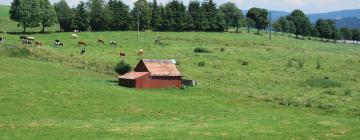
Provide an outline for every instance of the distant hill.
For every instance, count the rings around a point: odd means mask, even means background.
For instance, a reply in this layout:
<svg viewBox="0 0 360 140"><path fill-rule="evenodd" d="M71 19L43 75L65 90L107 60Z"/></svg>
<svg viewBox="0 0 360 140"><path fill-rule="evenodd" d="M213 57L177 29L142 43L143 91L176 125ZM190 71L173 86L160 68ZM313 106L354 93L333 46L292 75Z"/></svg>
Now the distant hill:
<svg viewBox="0 0 360 140"><path fill-rule="evenodd" d="M316 22L316 20L320 18L327 19L343 18L358 17L360 18L360 9L356 9L352 10L344 10L331 12L325 13L312 14L308 14L309 17L312 22Z"/></svg>
<svg viewBox="0 0 360 140"><path fill-rule="evenodd" d="M340 18L338 19L337 20L337 28L345 27L354 28L360 28L360 9L354 9L352 10L344 10L331 12L325 13L307 14L307 15L312 23L313 23L317 22L315 21L321 18L324 19L331 19ZM290 14L289 12L279 11L272 11L272 19L275 20L279 19L282 16L286 16ZM243 10L244 14L246 14L247 10Z"/></svg>
<svg viewBox="0 0 360 140"><path fill-rule="evenodd" d="M354 28L360 28L360 18L358 17L351 17L347 18L343 18L339 20L337 20L336 25L337 23L337 28L345 27Z"/></svg>

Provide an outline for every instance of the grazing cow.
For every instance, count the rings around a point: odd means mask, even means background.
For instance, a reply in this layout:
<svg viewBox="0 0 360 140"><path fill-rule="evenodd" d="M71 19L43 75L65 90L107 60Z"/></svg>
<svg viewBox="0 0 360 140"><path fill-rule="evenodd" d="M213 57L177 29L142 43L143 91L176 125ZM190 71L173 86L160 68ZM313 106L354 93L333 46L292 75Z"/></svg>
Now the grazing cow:
<svg viewBox="0 0 360 140"><path fill-rule="evenodd" d="M59 40L55 40L55 45L53 46L58 47L63 46L63 43Z"/></svg>
<svg viewBox="0 0 360 140"><path fill-rule="evenodd" d="M83 47L81 50L80 54L83 55L86 51L87 50Z"/></svg>
<svg viewBox="0 0 360 140"><path fill-rule="evenodd" d="M73 34L71 35L73 39L79 38L78 37L78 35L77 34Z"/></svg>
<svg viewBox="0 0 360 140"><path fill-rule="evenodd" d="M21 39L22 45L32 45L32 42L30 40L26 39Z"/></svg>
<svg viewBox="0 0 360 140"><path fill-rule="evenodd" d="M113 47L113 46L117 47L117 42L115 41L110 41L110 46Z"/></svg>
<svg viewBox="0 0 360 140"><path fill-rule="evenodd" d="M101 39L98 39L97 42L103 44L104 46L105 42Z"/></svg>
<svg viewBox="0 0 360 140"><path fill-rule="evenodd" d="M78 41L78 46L85 46L86 48L87 45L85 41Z"/></svg>
<svg viewBox="0 0 360 140"><path fill-rule="evenodd" d="M36 40L35 44L37 47L41 47L42 45L42 43L41 42L37 42Z"/></svg>
<svg viewBox="0 0 360 140"><path fill-rule="evenodd" d="M155 38L154 43L155 44L159 45L160 43L160 37L156 37L158 38Z"/></svg>
<svg viewBox="0 0 360 140"><path fill-rule="evenodd" d="M20 40L25 39L27 39L27 36L21 35L20 36Z"/></svg>
<svg viewBox="0 0 360 140"><path fill-rule="evenodd" d="M4 37L0 37L0 44L2 44L5 40L5 38Z"/></svg>
<svg viewBox="0 0 360 140"><path fill-rule="evenodd" d="M30 41L34 41L35 39L35 37L29 37L29 36L25 39L28 39Z"/></svg>

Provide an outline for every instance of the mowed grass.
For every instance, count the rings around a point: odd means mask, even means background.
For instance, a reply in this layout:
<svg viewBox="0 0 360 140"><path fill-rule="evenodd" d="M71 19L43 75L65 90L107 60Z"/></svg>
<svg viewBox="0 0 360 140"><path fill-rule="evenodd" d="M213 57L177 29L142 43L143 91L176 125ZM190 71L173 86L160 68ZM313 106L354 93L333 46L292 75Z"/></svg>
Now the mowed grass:
<svg viewBox="0 0 360 140"><path fill-rule="evenodd" d="M237 139L241 138L248 139L355 139L359 137L359 119L334 115L327 115L314 113L306 109L294 107L284 107L271 103L261 102L234 94L213 91L202 87L192 88L186 90L168 89L146 90L138 90L116 86L113 76L105 75L86 70L81 70L55 63L51 63L15 58L1 57L0 62L1 82L0 101L0 139L12 139Z"/></svg>

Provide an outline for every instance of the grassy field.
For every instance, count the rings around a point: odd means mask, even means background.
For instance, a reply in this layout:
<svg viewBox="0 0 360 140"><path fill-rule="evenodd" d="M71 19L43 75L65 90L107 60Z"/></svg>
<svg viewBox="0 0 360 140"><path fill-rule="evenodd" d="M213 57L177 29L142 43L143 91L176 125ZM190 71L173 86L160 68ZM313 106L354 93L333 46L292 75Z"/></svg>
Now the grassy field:
<svg viewBox="0 0 360 140"><path fill-rule="evenodd" d="M244 33L215 33L193 32L184 33L164 32L141 32L139 42L136 38L136 32L81 32L78 39L71 39L71 33L30 34L44 44L41 48L20 46L19 35L7 34L0 34L6 38L6 42L0 46L0 139L198 139L358 139L360 128L360 46L348 44L335 44L310 40L303 40L277 35L270 42L265 35L248 34ZM118 54L121 49L127 53L126 61L134 67L138 61L136 54L139 49L145 49L144 59L176 59L179 63L179 68L186 79L194 79L199 82L199 86L182 89L163 89L139 90L117 86L113 68L120 59ZM117 41L120 47L114 48L96 43L97 38ZM80 39L89 43L85 55L79 55L80 48L76 44ZM64 48L53 48L54 39L61 39L64 43ZM193 53L196 47L206 48L210 53ZM160 36L161 45L154 45L152 40ZM7 31L16 32L21 29L10 27Z"/></svg>

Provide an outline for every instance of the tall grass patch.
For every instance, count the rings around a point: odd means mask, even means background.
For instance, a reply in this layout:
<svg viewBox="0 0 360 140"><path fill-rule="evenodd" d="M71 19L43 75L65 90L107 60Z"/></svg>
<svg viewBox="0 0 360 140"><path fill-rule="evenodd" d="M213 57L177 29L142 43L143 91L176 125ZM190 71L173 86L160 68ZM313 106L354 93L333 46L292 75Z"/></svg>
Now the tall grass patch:
<svg viewBox="0 0 360 140"><path fill-rule="evenodd" d="M343 86L341 85L343 84L339 82L326 77L324 78L315 78L313 77L308 79L304 82L308 85L312 87L328 88L339 87Z"/></svg>

